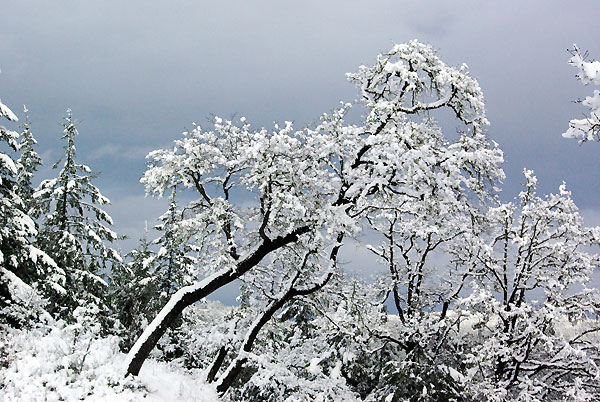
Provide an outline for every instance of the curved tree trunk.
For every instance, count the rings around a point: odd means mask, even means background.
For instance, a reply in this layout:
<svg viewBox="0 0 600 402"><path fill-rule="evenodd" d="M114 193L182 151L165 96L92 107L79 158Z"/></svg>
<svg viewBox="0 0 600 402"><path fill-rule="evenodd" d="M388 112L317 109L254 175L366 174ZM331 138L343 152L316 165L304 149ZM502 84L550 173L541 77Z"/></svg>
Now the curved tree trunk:
<svg viewBox="0 0 600 402"><path fill-rule="evenodd" d="M240 259L234 268L224 269L212 275L195 285L187 286L181 289L174 294L166 305L149 325L130 351L127 357L127 374L138 375L143 363L167 329L185 308L209 295L215 290L232 282L254 267L267 255L271 252L298 240L299 236L310 231L310 226L302 226L283 236L278 237L272 240L266 239L252 252L245 257Z"/></svg>

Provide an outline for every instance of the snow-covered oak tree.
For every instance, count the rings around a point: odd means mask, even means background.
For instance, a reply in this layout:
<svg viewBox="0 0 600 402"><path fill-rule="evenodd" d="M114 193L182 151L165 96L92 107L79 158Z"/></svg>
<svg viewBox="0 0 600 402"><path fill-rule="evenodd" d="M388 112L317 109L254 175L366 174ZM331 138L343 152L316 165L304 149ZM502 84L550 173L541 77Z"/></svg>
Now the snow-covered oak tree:
<svg viewBox="0 0 600 402"><path fill-rule="evenodd" d="M401 204L392 204L400 207L385 210L373 217L369 217L369 222L384 238L379 246L368 246L388 269L388 274L381 277L375 286L382 291L381 304L391 295L397 317L388 316L382 323L369 324L369 331L373 339L370 345L372 349L382 348L389 356L381 368L381 377L371 394L384 398L389 395L394 395L395 400L404 400L416 392L427 390L421 397L415 396L410 400L444 400L457 399L463 387L450 376L447 367L458 367L460 363L460 344L455 327L462 317L455 312L462 292L468 291L471 274L469 267L450 263L448 254L455 249L460 249L469 238L478 236L483 230L479 227L482 215L475 209L454 210L448 214L442 212L415 217L408 211L401 212Z"/></svg>
<svg viewBox="0 0 600 402"><path fill-rule="evenodd" d="M484 196L488 184L502 177L500 150L489 143L484 131L487 124L482 93L476 81L468 75L465 65L455 69L441 61L432 47L414 41L394 46L390 51L379 56L372 67L362 67L348 77L361 91L363 105L368 113L362 125L349 124L344 120L351 105L346 104L329 114L324 114L317 128L295 131L290 122L273 130L253 129L242 118L239 124L217 118L211 131L196 126L170 149L157 150L149 154L149 167L142 180L148 192L159 196L174 185L194 191L198 198L181 209L186 214L179 227L193 233L206 279L177 291L129 352L128 373L137 374L147 356L170 324L186 307L258 267L273 264L279 252L293 248L305 238L319 239L323 250L331 250L329 259L335 258L345 236L359 230L367 216L398 202L414 215L433 212L438 208L447 208L439 213L448 213L466 197L473 201ZM431 115L438 109L445 109L457 118L461 131L453 141L446 137ZM328 276L335 265L329 261L318 268L321 275ZM290 281L280 289L289 289Z"/></svg>
<svg viewBox="0 0 600 402"><path fill-rule="evenodd" d="M487 123L481 94L474 85L469 85L471 98L468 102L475 106L469 115L457 113L458 119L464 123L465 129L460 131L456 140L451 141L432 117L433 110L438 106L434 101L420 106L428 112L419 120L413 118L389 132L386 142L394 147L380 148L385 154L376 158L377 162L392 159L391 154L401 155L397 160L394 173L403 172L397 180L408 180L401 191L382 191L369 198L362 208L369 227L380 234L381 244L368 246L390 273L380 281L385 296L392 294L399 320L394 329L386 324L369 329L374 336L395 345L386 347L388 352L397 356L397 366L387 366L384 376L410 378L409 371L416 378L428 378L429 386L435 389L431 373L440 363L437 353L448 339L448 330L457 317L447 317L446 313L468 281L468 274L463 267L454 267L450 270L441 254L450 247L460 247L466 236L476 236L481 218L481 201L488 198L489 184L502 177L502 173L496 166L502 155L488 146L482 129ZM381 78L377 74L394 72L398 58L405 58L407 66L397 74L410 76L410 66L419 64L401 51L380 56L377 65L371 69L361 68L369 87L362 89L366 100L374 98L370 116L383 114L390 104L383 103L394 84L393 79ZM439 65L428 60L423 62L432 82L444 88L446 81L455 72L442 71ZM401 398L409 392L408 381L397 381L406 388L390 386L385 391ZM452 104L452 100L460 102L449 88L440 98L448 97L452 111L461 108ZM405 110L418 109L413 100L410 106L396 106ZM449 384L441 382L440 388L450 389ZM413 86L420 89L424 85L420 83Z"/></svg>
<svg viewBox="0 0 600 402"><path fill-rule="evenodd" d="M271 401L290 400L357 401L370 391L366 385L377 381L376 364L371 365L372 361L380 362L381 352L369 350L369 335L361 321L366 319L370 323L381 319L382 306L374 306L369 297L357 283L337 273L331 278L324 291L300 296L288 303L263 329L263 333L256 341L255 350L245 356L251 361L253 369L245 372L245 379L235 384L227 395L233 400L258 400Z"/></svg>
<svg viewBox="0 0 600 402"><path fill-rule="evenodd" d="M509 203L490 209L487 220L491 227L490 236L463 249L463 265L471 265L476 284L469 296L463 299L459 310L468 310L467 317L461 324L464 342L469 344L464 381L469 384L467 388L475 399L533 401L562 400L597 400L600 394L597 386L600 374L597 364L600 357L600 323L597 319L600 306L600 296L597 291L587 288L593 272L600 262L598 254L591 254L590 247L598 248L600 244L600 227L588 228L583 226L582 219L564 184L560 186L559 193L544 197L535 194L536 179L531 171L525 170L526 183L517 204Z"/></svg>
<svg viewBox="0 0 600 402"><path fill-rule="evenodd" d="M582 119L574 119L570 121L568 130L563 135L562 137L579 139L579 143L589 141L600 140L600 91L595 89L592 96L587 96L581 103L589 109L589 115ZM572 56L568 63L578 69L577 78L585 85L591 84L600 85L600 61L586 61L586 55L581 53L580 49L574 44L572 52Z"/></svg>
<svg viewBox="0 0 600 402"><path fill-rule="evenodd" d="M202 260L199 265L208 277L204 281L178 291L161 314L166 315L149 326L150 336L141 339L130 354L137 369L129 369L136 374L144 358L138 351L147 354L168 326L186 306L199 300L217 288L234 280L255 266L269 253L298 240L299 236L322 226L317 223L329 215L339 215L340 227L345 221L343 210L337 207L323 208L333 191L329 172L320 168L308 150L302 152L306 157L297 162L296 153L302 149L299 136L292 132L290 123L271 134L264 130L252 133L248 124L238 127L229 122L216 120L214 132L205 132L199 128L187 134L185 140L177 141L175 149L157 151L150 155L157 162L148 171L143 180L151 191L159 193L176 184L194 188L201 197L187 206L187 217L179 224L180 230L188 230L195 234L197 246L201 249ZM230 195L234 191L255 192L259 199L258 204L251 206L233 204ZM317 190L315 186L324 187Z"/></svg>

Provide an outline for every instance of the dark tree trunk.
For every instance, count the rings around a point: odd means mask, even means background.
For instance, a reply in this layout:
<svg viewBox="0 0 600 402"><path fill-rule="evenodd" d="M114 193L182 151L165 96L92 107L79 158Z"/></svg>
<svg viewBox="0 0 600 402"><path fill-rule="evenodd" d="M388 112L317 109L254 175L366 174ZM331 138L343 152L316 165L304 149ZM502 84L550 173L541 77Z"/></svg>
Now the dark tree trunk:
<svg viewBox="0 0 600 402"><path fill-rule="evenodd" d="M222 346L219 351L211 367L207 376L207 382L211 384L214 380L218 371L222 365L223 362L227 354L227 350L225 346Z"/></svg>
<svg viewBox="0 0 600 402"><path fill-rule="evenodd" d="M273 315L289 301L298 296L305 296L316 292L323 288L329 281L334 274L330 271L323 281L310 287L300 288L294 287L296 281L300 275L300 271L298 271L295 277L292 279L288 290L278 299L271 301L257 322L255 321L249 331L242 346L242 352L248 353L250 352L259 333L266 323L269 322ZM243 369L248 359L245 357L238 356L219 380L216 388L219 393L223 394L229 389ZM337 238L338 242L331 251L330 260L335 264L338 253L341 247L341 242L343 238L343 234L339 234ZM304 263L306 262L307 254Z"/></svg>
<svg viewBox="0 0 600 402"><path fill-rule="evenodd" d="M204 280L204 285L186 293L184 288L172 295L173 305L169 302L154 320L129 352L127 374L138 375L144 362L159 340L169 327L173 323L186 307L206 297L216 290L234 281L254 267L267 255L273 251L297 241L299 236L310 231L310 226L302 226L283 236L278 237L272 240L266 240L250 255L237 263L235 268L214 275Z"/></svg>

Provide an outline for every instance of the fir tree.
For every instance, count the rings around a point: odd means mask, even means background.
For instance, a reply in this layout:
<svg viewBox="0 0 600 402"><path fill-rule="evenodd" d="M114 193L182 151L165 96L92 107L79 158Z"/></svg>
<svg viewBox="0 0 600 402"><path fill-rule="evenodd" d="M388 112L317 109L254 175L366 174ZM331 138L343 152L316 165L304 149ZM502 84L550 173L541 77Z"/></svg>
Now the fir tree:
<svg viewBox="0 0 600 402"><path fill-rule="evenodd" d="M50 257L31 244L31 240L37 233L34 222L28 214L19 193L18 173L22 168L20 161L15 161L8 153L0 152L0 324L4 323L18 327L29 324L36 314L41 312L44 302L36 288L39 287L43 291L50 289L59 294L65 291L62 286L64 277L62 272ZM16 152L18 148L18 133L0 126L0 140L8 146L8 152ZM10 109L0 102L0 117L5 117L11 121L19 120Z"/></svg>
<svg viewBox="0 0 600 402"><path fill-rule="evenodd" d="M153 270L152 283L146 286L155 290L155 297L151 305L150 303L147 317L151 320L167 303L175 292L185 286L193 284L198 276L196 268L197 260L194 256L196 249L189 242L193 229L187 227L184 217L184 211L178 209L176 197L177 189L175 185L169 197L169 205L167 210L159 219L160 223L154 228L162 233L152 243L157 246L158 250L153 262ZM182 335L180 331L184 318L182 317L170 324L167 335L159 347L167 359L181 356L183 352L181 348L181 339Z"/></svg>
<svg viewBox="0 0 600 402"><path fill-rule="evenodd" d="M160 223L154 228L162 233L153 243L159 247L154 263L155 267L155 280L159 295L156 312L165 305L173 293L182 287L194 283L198 276L195 270L197 259L192 256L195 250L189 243L190 232L183 227L183 212L177 209L176 188L173 189L169 199L169 208L159 219Z"/></svg>
<svg viewBox="0 0 600 402"><path fill-rule="evenodd" d="M111 279L110 285L111 290L110 294L111 306L122 327L122 347L128 350L139 335L158 310L156 295L158 290L154 278L154 260L155 256L151 248L151 243L148 239L147 229L145 236L139 240L138 246L124 257L128 262L115 265Z"/></svg>
<svg viewBox="0 0 600 402"><path fill-rule="evenodd" d="M21 130L18 147L20 153L20 157L17 164L16 189L24 204L26 211L29 211L33 206L33 189L32 180L35 173L42 164L42 159L35 150L37 142L31 130L28 113L28 109L24 105L24 113L26 118L25 122L20 126Z"/></svg>
<svg viewBox="0 0 600 402"><path fill-rule="evenodd" d="M97 187L92 184L92 180L97 177L88 166L76 162L75 137L79 134L69 109L62 125L64 129L62 138L66 141L64 158L55 163L54 168L61 168L56 178L43 181L34 195L36 203L36 217L42 217L43 221L39 241L40 247L47 252L66 273L66 295L56 295L51 300L53 304L52 310L65 317L70 317L70 313L77 307L90 303L97 304L101 311L106 310L107 284L102 276L114 263L121 260L118 252L107 246L107 242L112 242L118 239L118 235L109 228L113 220L100 206L110 204L109 199L103 196Z"/></svg>
<svg viewBox="0 0 600 402"><path fill-rule="evenodd" d="M189 244L190 232L184 228L182 211L177 209L176 190L174 188L169 198L168 210L159 218L160 223L153 228L161 233L155 240L149 242L147 229L144 237L140 239L137 247L125 256L127 263L116 265L111 278L111 305L122 327L122 346L126 349L130 348L147 324L168 301L172 294L180 288L193 283L197 276L195 266L197 260L193 255L196 250ZM172 353L179 333L174 329L182 325L179 320L170 327L169 339L163 346L166 353ZM156 246L158 251L153 253L152 246Z"/></svg>

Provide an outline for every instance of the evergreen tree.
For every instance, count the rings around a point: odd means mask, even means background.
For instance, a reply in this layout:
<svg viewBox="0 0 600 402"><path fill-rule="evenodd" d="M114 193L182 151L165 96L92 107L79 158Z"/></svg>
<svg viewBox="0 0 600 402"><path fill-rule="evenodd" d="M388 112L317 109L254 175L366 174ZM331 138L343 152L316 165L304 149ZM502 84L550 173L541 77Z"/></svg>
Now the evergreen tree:
<svg viewBox="0 0 600 402"><path fill-rule="evenodd" d="M191 229L186 231L182 213L177 207L176 190L174 188L169 198L168 210L159 218L160 223L153 228L161 233L155 240L149 242L147 229L144 237L140 239L137 247L125 256L126 263L115 265L111 279L110 303L122 328L122 346L126 349L130 348L141 332L179 288L193 283L197 276L195 265L198 261L193 255L196 250L189 243ZM178 336L177 331L169 331L169 339L162 345L165 352L170 354ZM174 329L181 325L180 319L170 327ZM157 253L152 250L153 246L158 248Z"/></svg>
<svg viewBox="0 0 600 402"><path fill-rule="evenodd" d="M198 261L193 255L197 249L190 244L190 238L195 228L188 226L184 218L184 211L179 210L176 198L177 188L174 186L169 197L169 205L167 210L159 219L159 224L154 228L161 233L152 243L159 248L153 261L153 274L146 286L148 290L153 289L155 293L152 302L148 305L147 318L151 321L167 303L175 292L183 287L193 284L198 276L196 265ZM182 356L181 339L184 335L179 331L185 318L181 317L170 324L167 334L159 346L165 358L170 358Z"/></svg>
<svg viewBox="0 0 600 402"><path fill-rule="evenodd" d="M18 173L23 169L19 160L15 161L10 155L4 152L0 152L0 322L19 327L28 324L40 310L44 303L36 287L44 291L51 289L60 294L64 291L62 284L64 280L63 272L59 269L50 257L31 244L31 240L37 233L34 222L28 214L19 193ZM17 133L0 125L0 141L8 146L8 152L16 152L19 147ZM0 117L4 117L11 121L19 120L10 109L0 102Z"/></svg>
<svg viewBox="0 0 600 402"><path fill-rule="evenodd" d="M115 265L111 279L111 305L118 321L121 323L123 332L121 336L123 349L129 349L150 320L151 320L158 310L156 296L158 290L154 278L154 260L155 256L151 248L151 243L148 239L148 234L146 229L145 237L141 238L136 248L127 254L125 258L128 262Z"/></svg>
<svg viewBox="0 0 600 402"><path fill-rule="evenodd" d="M42 164L42 159L35 150L37 142L31 130L28 113L28 109L24 106L24 113L27 120L20 127L22 130L20 134L18 148L20 152L20 157L17 161L17 166L18 170L16 178L17 191L23 202L27 212L33 207L33 189L32 180L35 173Z"/></svg>
<svg viewBox="0 0 600 402"><path fill-rule="evenodd" d="M55 169L62 165L57 177L42 182L35 193L36 208L35 215L43 220L39 242L40 247L47 252L66 273L66 294L52 297L52 310L67 318L76 307L91 303L97 304L101 312L106 309L107 285L102 276L116 262L121 260L118 252L107 246L106 242L113 242L119 238L109 227L112 223L112 218L99 206L110 204L109 199L103 196L97 187L92 184L92 180L97 177L88 166L76 162L75 137L79 134L69 109L62 125L64 129L62 138L66 141L64 158L54 164Z"/></svg>
<svg viewBox="0 0 600 402"><path fill-rule="evenodd" d="M169 208L159 219L160 223L154 228L162 233L153 243L159 247L154 263L154 277L155 285L159 292L159 296L156 305L156 314L167 302L173 293L182 287L194 283L198 275L195 268L197 261L193 256L195 249L188 241L191 235L190 231L183 227L183 212L177 209L176 188L174 188L169 198Z"/></svg>

